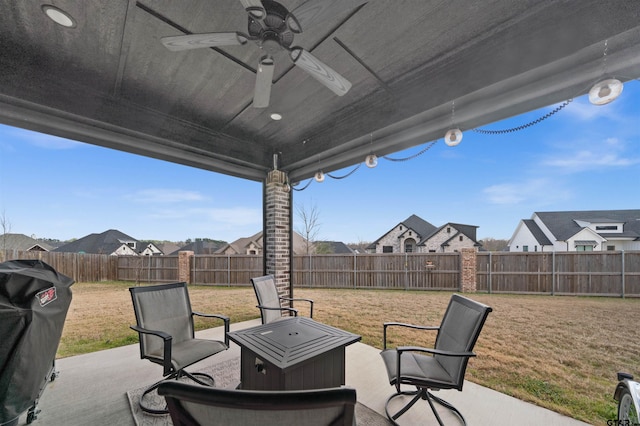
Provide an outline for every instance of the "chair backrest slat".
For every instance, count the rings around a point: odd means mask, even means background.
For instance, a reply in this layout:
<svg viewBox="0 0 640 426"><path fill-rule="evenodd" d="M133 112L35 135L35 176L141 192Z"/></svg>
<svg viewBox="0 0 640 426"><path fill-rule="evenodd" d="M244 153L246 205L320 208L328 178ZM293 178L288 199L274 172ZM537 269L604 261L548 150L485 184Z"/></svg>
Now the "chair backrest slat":
<svg viewBox="0 0 640 426"><path fill-rule="evenodd" d="M444 316L436 339L435 348L448 351L463 352L468 352L472 351L489 313L493 310L490 307L455 293L451 299ZM468 357L455 357L436 355L438 361L456 381L461 390L468 361Z"/></svg>
<svg viewBox="0 0 640 426"><path fill-rule="evenodd" d="M146 329L164 331L172 336L174 344L186 340L194 338L194 331L191 307L186 282L148 286L134 287L130 288L137 324ZM141 350L144 356L162 353L163 345L162 340L155 336L143 335L141 339Z"/></svg>
<svg viewBox="0 0 640 426"><path fill-rule="evenodd" d="M280 308L281 305L279 296L273 275L267 275L250 279L253 286L257 299L258 305L273 308ZM261 316L263 324L269 323L276 320L282 316L282 312L278 310L266 309L261 309Z"/></svg>

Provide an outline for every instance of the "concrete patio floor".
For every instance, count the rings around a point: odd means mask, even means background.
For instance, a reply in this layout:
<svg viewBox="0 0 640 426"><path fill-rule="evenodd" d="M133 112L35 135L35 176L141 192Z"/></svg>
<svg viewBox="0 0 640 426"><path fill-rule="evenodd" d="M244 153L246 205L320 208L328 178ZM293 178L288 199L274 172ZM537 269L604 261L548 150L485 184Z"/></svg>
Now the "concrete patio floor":
<svg viewBox="0 0 640 426"><path fill-rule="evenodd" d="M119 348L56 360L59 377L48 385L39 403L40 415L31 425L52 426L116 425L135 426L126 395L127 391L155 382L161 378L161 367L139 358L139 345L131 345ZM438 395L456 406L464 415L469 425L489 426L502 425L586 425L584 423L505 395L467 381L462 391L440 391ZM356 388L358 401L383 415L385 402L394 390L389 384L379 350L361 343L357 343L346 347L346 385ZM426 402L420 402L401 418L401 425L438 425ZM240 356L240 348L232 342L230 349L198 364L188 370L196 370L204 366ZM222 339L224 331L219 327L196 333L198 337ZM445 424L458 425L460 421L446 410L441 408L440 412ZM259 319L230 325L233 331L260 324ZM19 422L20 426L26 424L26 415L22 415Z"/></svg>

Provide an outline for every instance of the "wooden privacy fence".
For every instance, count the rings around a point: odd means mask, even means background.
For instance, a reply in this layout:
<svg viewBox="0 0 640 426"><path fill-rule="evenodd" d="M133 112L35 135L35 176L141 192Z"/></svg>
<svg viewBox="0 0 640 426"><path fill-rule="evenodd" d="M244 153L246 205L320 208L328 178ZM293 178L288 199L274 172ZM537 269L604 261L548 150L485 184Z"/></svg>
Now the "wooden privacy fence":
<svg viewBox="0 0 640 426"><path fill-rule="evenodd" d="M114 281L118 279L118 260L116 256L96 254L69 253L55 252L32 251L0 250L0 262L17 259L39 259L51 266L60 273L70 277L77 282L87 282Z"/></svg>
<svg viewBox="0 0 640 426"><path fill-rule="evenodd" d="M305 287L327 288L401 289L454 290L460 290L460 261L458 253L445 253L443 254L374 254L294 256L293 279L294 285Z"/></svg>
<svg viewBox="0 0 640 426"><path fill-rule="evenodd" d="M603 252L536 252L532 253L482 252L476 254L476 291L492 293L521 293L563 295L593 295L627 297L640 297L640 251L607 251ZM294 256L292 278L294 286L316 288L382 289L460 290L460 253L377 254ZM178 256L121 257L92 254L0 250L0 262L13 259L40 259L77 282L89 282L113 280L153 283L179 281ZM249 286L251 277L262 275L263 256L196 255L191 257L189 275L192 283L214 285Z"/></svg>
<svg viewBox="0 0 640 426"><path fill-rule="evenodd" d="M492 293L533 293L581 295L631 296L640 297L640 252L607 251L605 252L550 252L522 253L498 252L478 253L476 259L477 272L476 277L477 290Z"/></svg>

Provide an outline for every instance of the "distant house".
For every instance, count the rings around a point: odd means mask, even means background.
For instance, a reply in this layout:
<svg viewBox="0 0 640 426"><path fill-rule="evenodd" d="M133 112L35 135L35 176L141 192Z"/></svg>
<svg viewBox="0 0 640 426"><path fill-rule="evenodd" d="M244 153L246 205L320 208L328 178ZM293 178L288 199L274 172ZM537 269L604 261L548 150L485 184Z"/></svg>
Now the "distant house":
<svg viewBox="0 0 640 426"><path fill-rule="evenodd" d="M192 251L196 255L207 255L216 254L222 247L227 244L223 241L212 241L197 239L195 241L186 245L169 254L176 255L181 251Z"/></svg>
<svg viewBox="0 0 640 426"><path fill-rule="evenodd" d="M259 232L251 236L240 238L219 248L216 254L235 255L253 255L262 254L263 248L263 232Z"/></svg>
<svg viewBox="0 0 640 426"><path fill-rule="evenodd" d="M155 256L164 254L162 250L152 242L139 241L138 248L140 250L138 254L145 256Z"/></svg>
<svg viewBox="0 0 640 426"><path fill-rule="evenodd" d="M241 238L223 246L215 254L236 255L259 255L263 253L263 248L264 244L263 239L263 232L261 231L249 237ZM301 235L294 231L292 248L295 255L306 254L307 252L307 242Z"/></svg>
<svg viewBox="0 0 640 426"><path fill-rule="evenodd" d="M119 231L112 229L99 234L90 234L72 242L59 247L53 250L55 252L67 252L97 254L104 254L117 256L128 255L140 255L144 253L148 254L161 252L153 243L145 242L141 242Z"/></svg>
<svg viewBox="0 0 640 426"><path fill-rule="evenodd" d="M592 211L534 212L531 219L521 219L509 242L509 251L515 252L558 251L591 251L640 250L640 210L596 210Z"/></svg>
<svg viewBox="0 0 640 426"><path fill-rule="evenodd" d="M50 251L54 248L47 243L42 242L23 234L15 234L8 233L0 235L0 250L34 251Z"/></svg>
<svg viewBox="0 0 640 426"><path fill-rule="evenodd" d="M478 226L450 223L437 227L415 215L411 216L394 227L367 247L367 253L426 253L430 252L437 253L456 252L463 248L473 248L477 250L481 245L477 242L476 233Z"/></svg>
<svg viewBox="0 0 640 426"><path fill-rule="evenodd" d="M171 242L162 242L164 243L159 243L157 244L157 248L164 254L170 254L176 252L180 250L180 246L178 244Z"/></svg>
<svg viewBox="0 0 640 426"><path fill-rule="evenodd" d="M336 241L316 241L313 243L316 254L352 254L355 252L342 242Z"/></svg>

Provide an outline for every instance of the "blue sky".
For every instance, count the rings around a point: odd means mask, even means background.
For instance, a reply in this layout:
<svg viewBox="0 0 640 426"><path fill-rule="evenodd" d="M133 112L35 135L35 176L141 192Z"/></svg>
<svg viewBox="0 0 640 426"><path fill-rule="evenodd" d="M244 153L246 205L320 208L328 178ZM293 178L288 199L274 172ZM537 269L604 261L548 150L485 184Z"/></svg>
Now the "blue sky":
<svg viewBox="0 0 640 426"><path fill-rule="evenodd" d="M351 242L373 241L413 213L437 226L452 222L478 226L478 238L510 238L520 219L529 218L535 211L640 209L640 81L626 83L621 98L605 106L592 106L585 97L578 98L557 114L539 124L518 132L491 136L466 131L458 147L447 147L441 139L425 153L408 161L394 162L381 158L376 168L361 167L346 179L327 179L322 183L313 182L303 191L294 191L294 205L308 210L315 206L319 214L318 239ZM254 182L6 126L0 125L0 213L8 224L10 232L66 240L115 228L139 240L164 240L183 241L188 238L210 238L228 241L252 235L262 229L262 184ZM519 126L539 118L556 106L546 108L483 127L487 129L501 129ZM409 158L426 147L422 145L388 156L395 158ZM301 229L299 217L294 214L294 229ZM353 168L330 173L342 177Z"/></svg>

